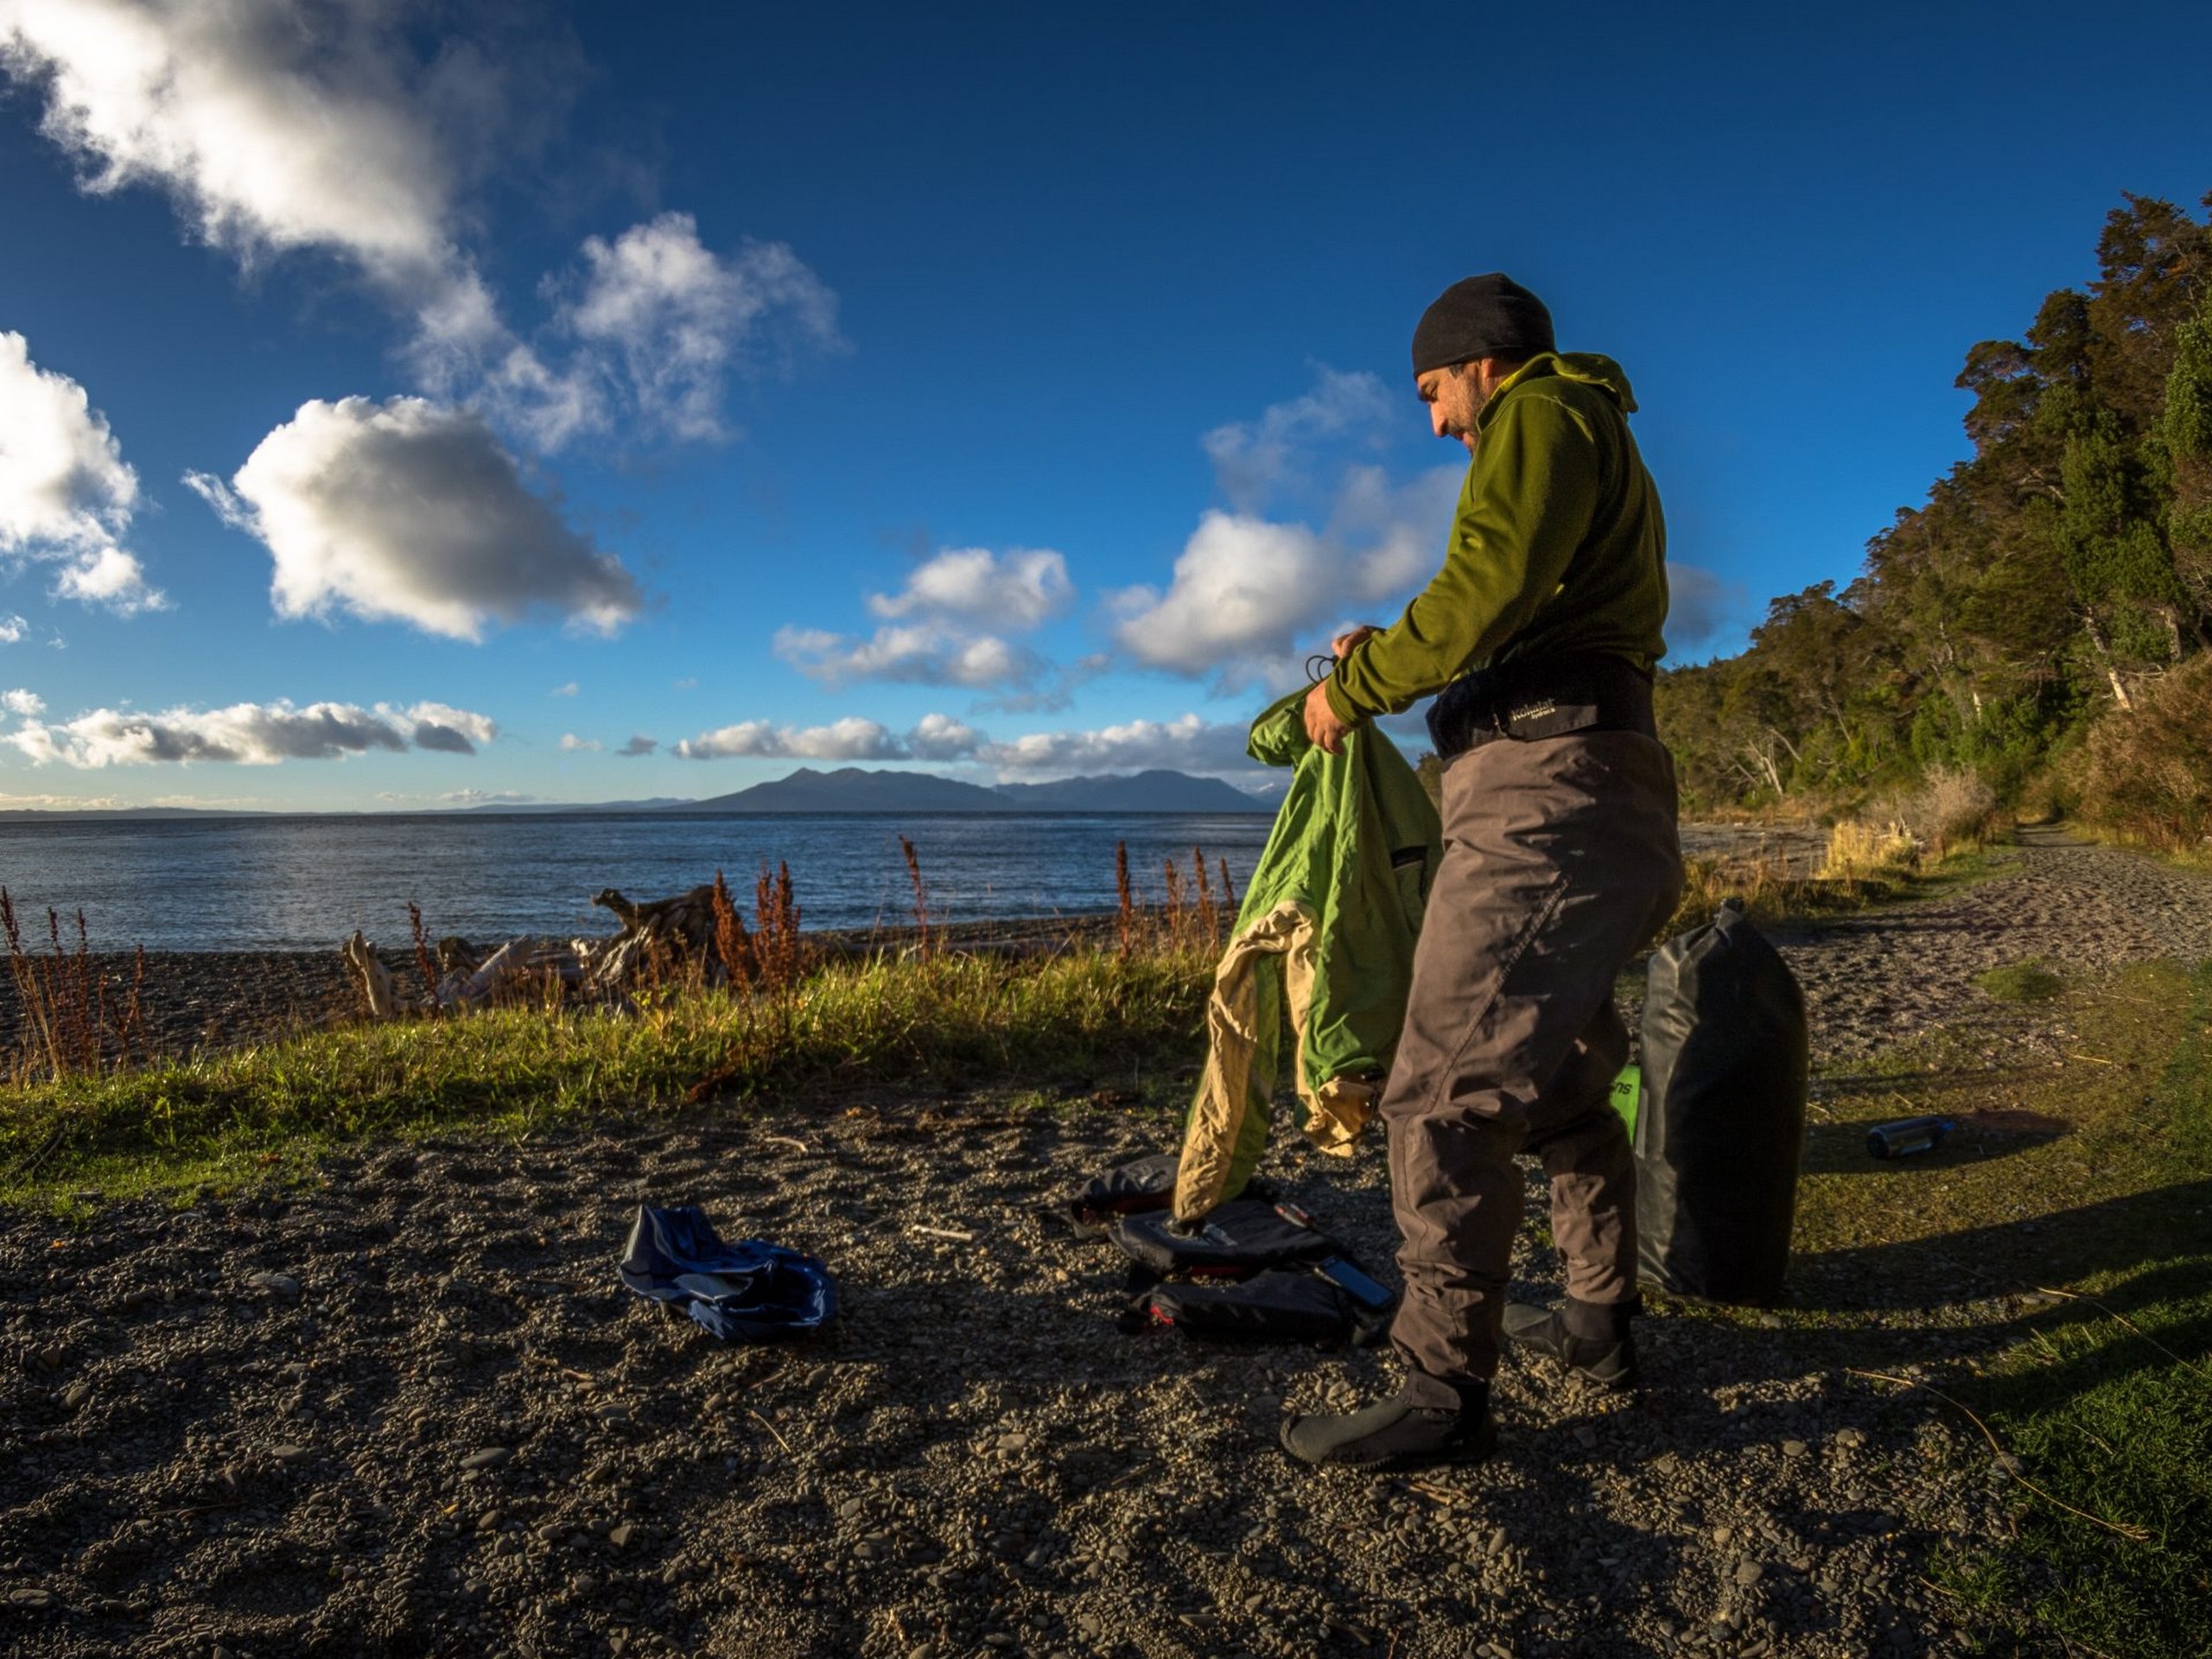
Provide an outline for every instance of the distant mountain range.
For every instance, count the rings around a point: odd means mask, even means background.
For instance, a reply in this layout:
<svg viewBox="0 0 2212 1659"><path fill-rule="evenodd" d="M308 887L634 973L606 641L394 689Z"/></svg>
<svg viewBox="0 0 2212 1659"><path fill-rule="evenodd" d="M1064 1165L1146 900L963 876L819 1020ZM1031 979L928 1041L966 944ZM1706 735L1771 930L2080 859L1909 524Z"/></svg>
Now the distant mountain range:
<svg viewBox="0 0 2212 1659"><path fill-rule="evenodd" d="M685 813L1053 812L1165 813L1270 812L1274 804L1217 780L1157 768L1133 774L1077 777L1045 784L982 786L926 773L874 771L848 767L826 773L803 767L789 776L726 795L664 810Z"/></svg>

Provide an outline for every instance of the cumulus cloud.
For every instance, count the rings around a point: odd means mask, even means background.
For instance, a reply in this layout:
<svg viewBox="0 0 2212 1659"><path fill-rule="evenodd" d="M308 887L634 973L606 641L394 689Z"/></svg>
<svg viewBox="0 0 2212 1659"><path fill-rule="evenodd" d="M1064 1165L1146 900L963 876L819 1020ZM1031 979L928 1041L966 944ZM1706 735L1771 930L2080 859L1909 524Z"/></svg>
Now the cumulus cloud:
<svg viewBox="0 0 2212 1659"><path fill-rule="evenodd" d="M431 391L480 396L533 442L550 448L624 419L685 439L724 435L719 406L727 371L795 342L835 344L835 297L786 245L747 244L730 255L707 250L689 215L666 213L612 239L588 238L548 337L535 344L512 330L465 244L464 172L489 171L539 110L558 103L559 48L515 31L493 47L422 26L428 8L376 0L0 0L0 68L43 96L42 131L77 162L83 188L101 194L142 183L167 192L194 235L250 265L283 254L315 251L344 260L415 321L408 355Z"/></svg>
<svg viewBox="0 0 2212 1659"><path fill-rule="evenodd" d="M736 757L887 760L909 758L906 744L879 721L849 716L825 726L799 728L760 720L736 723L676 743L672 752L683 759L706 760Z"/></svg>
<svg viewBox="0 0 2212 1659"><path fill-rule="evenodd" d="M486 716L439 703L419 703L404 711L382 703L372 709L327 701L300 708L282 701L269 704L240 703L207 710L178 708L154 714L99 708L65 722L47 723L33 718L3 740L34 762L93 770L111 766L206 762L272 765L289 760L337 758L376 750L400 752L409 748L469 753L497 734L496 724Z"/></svg>
<svg viewBox="0 0 2212 1659"><path fill-rule="evenodd" d="M1463 468L1441 467L1396 485L1376 467L1354 467L1344 473L1326 520L1319 526L1218 509L1207 511L1179 556L1166 588L1143 584L1109 595L1117 644L1139 663L1182 676L1212 678L1226 690L1256 683L1281 690L1297 682L1305 653L1323 645L1337 626L1359 619L1380 623L1439 566Z"/></svg>
<svg viewBox="0 0 2212 1659"><path fill-rule="evenodd" d="M0 0L0 66L46 94L41 131L78 162L83 188L103 194L142 182L168 192L195 235L246 262L308 249L341 256L416 313L424 340L441 350L471 349L497 328L492 300L453 233L454 175L444 140L454 96L465 96L479 115L499 86L497 67L478 56L462 74L445 73L468 48L451 47L443 62L424 62L409 51L403 8L249 0Z"/></svg>
<svg viewBox="0 0 2212 1659"><path fill-rule="evenodd" d="M915 568L898 594L868 595L868 607L877 617L894 620L917 615L964 619L991 627L1027 631L1064 610L1074 594L1063 554L1052 550L1010 550L1001 556L985 548L945 550Z"/></svg>
<svg viewBox="0 0 2212 1659"><path fill-rule="evenodd" d="M652 755L659 747L658 740L641 734L634 734L614 753L622 758L637 758Z"/></svg>
<svg viewBox="0 0 2212 1659"><path fill-rule="evenodd" d="M1032 685L1050 665L1030 648L991 634L969 633L940 622L886 625L866 639L817 629L779 628L772 641L775 654L808 677L834 687L857 679L984 688Z"/></svg>
<svg viewBox="0 0 2212 1659"><path fill-rule="evenodd" d="M0 331L0 557L59 563L56 595L102 606L124 615L164 606L164 597L147 583L140 561L119 545L137 505L138 481L106 422L76 381L32 362L22 334ZM0 638L12 644L23 636L23 619L11 616L0 628Z"/></svg>
<svg viewBox="0 0 2212 1659"><path fill-rule="evenodd" d="M1256 421L1217 427L1203 439L1229 507L1207 510L1186 542L1165 587L1147 583L1107 595L1117 645L1138 664L1184 676L1211 678L1225 691L1256 683L1281 690L1300 679L1305 654L1321 646L1338 626L1360 619L1380 623L1438 568L1464 467L1437 467L1401 482L1372 463L1343 466L1324 492L1300 491L1307 512L1290 516L1269 510L1270 499L1313 474L1313 458L1325 445L1341 445L1390 417L1393 403L1376 377L1320 369L1312 391L1268 409Z"/></svg>
<svg viewBox="0 0 2212 1659"><path fill-rule="evenodd" d="M43 714L46 708L44 698L28 690L18 688L0 694L0 704L8 713L22 716L35 717Z"/></svg>
<svg viewBox="0 0 2212 1659"><path fill-rule="evenodd" d="M479 745L491 742L497 736L497 725L486 716L438 702L419 702L404 711L403 719L416 747L423 749L459 753L474 753ZM379 704L377 712L389 718L393 713L387 706Z"/></svg>
<svg viewBox="0 0 2212 1659"><path fill-rule="evenodd" d="M402 620L429 632L474 642L491 623L516 623L536 613L608 633L639 613L642 594L627 570L525 486L518 467L478 413L412 397L309 402L264 439L227 486L202 474L186 478L229 524L259 538L274 558L273 604L284 617L323 616L340 609L368 620Z"/></svg>
<svg viewBox="0 0 2212 1659"><path fill-rule="evenodd" d="M579 695L580 687L577 682L572 680L553 688L547 695L557 697L574 697Z"/></svg>
<svg viewBox="0 0 2212 1659"><path fill-rule="evenodd" d="M562 751L570 753L596 753L601 751L603 746L600 741L582 737L572 733L563 734L557 745Z"/></svg>
<svg viewBox="0 0 2212 1659"><path fill-rule="evenodd" d="M821 727L795 728L763 720L741 722L674 744L671 752L683 759L782 758L843 760L957 760L969 758L988 741L983 735L948 715L928 714L903 736L873 720L850 716Z"/></svg>
<svg viewBox="0 0 2212 1659"><path fill-rule="evenodd" d="M1163 768L1202 774L1249 772L1255 769L1245 752L1249 727L1244 722L1208 722L1191 712L1170 722L1139 720L1096 729L1035 733L977 746L975 758L998 769L1001 776L1031 778Z"/></svg>
<svg viewBox="0 0 2212 1659"><path fill-rule="evenodd" d="M27 620L18 613L0 618L0 645L11 645L21 642L30 629Z"/></svg>
<svg viewBox="0 0 2212 1659"><path fill-rule="evenodd" d="M981 734L949 715L933 713L925 715L908 734L906 747L913 759L942 762L971 757L985 741Z"/></svg>
<svg viewBox="0 0 2212 1659"><path fill-rule="evenodd" d="M1033 691L1052 666L1042 655L996 631L1020 632L1035 627L1065 608L1074 594L1063 555L1052 550L1012 550L1001 554L981 548L945 550L917 566L898 593L868 594L868 608L886 622L867 638L816 628L784 626L773 639L777 655L810 677L833 687L861 679L1009 690L1030 704L1065 700Z"/></svg>
<svg viewBox="0 0 2212 1659"><path fill-rule="evenodd" d="M1290 477L1294 462L1307 445L1382 423L1395 406L1377 377L1367 372L1344 373L1322 366L1313 390L1296 399L1269 406L1256 422L1224 424L1205 434L1203 442L1224 494L1240 512L1254 512Z"/></svg>

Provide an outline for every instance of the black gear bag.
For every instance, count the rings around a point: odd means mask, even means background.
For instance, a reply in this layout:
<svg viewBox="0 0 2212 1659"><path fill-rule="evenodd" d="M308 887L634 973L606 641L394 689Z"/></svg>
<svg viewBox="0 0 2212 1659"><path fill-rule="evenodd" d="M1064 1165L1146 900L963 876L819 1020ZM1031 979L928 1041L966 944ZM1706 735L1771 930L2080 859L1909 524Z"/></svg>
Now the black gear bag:
<svg viewBox="0 0 2212 1659"><path fill-rule="evenodd" d="M1670 1292L1722 1303L1767 1305L1783 1297L1803 1141L1808 1068L1808 1033L1802 992L1781 956L1731 900L1713 921L1665 943L1649 959L1641 1042L1643 1100L1634 1128L1639 1267L1642 1278Z"/></svg>

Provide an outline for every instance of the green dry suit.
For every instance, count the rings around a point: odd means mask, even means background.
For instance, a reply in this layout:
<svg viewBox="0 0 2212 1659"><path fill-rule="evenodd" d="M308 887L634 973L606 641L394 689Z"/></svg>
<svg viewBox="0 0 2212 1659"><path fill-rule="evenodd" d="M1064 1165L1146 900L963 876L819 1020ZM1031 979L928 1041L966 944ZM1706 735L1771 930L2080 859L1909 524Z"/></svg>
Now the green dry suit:
<svg viewBox="0 0 2212 1659"><path fill-rule="evenodd" d="M1247 752L1263 763L1296 767L1288 791L1248 887L1208 1003L1210 1053L1186 1127L1173 1205L1177 1219L1189 1223L1243 1188L1265 1148L1281 1061L1280 1037L1286 1005L1297 1045L1297 1087L1304 1133L1322 1151L1345 1156L1370 1117L1398 1041L1427 890L1442 856L1439 816L1413 769L1389 739L1365 724L1350 733L1338 756L1313 747L1304 732L1302 690L1272 706L1253 724Z"/></svg>

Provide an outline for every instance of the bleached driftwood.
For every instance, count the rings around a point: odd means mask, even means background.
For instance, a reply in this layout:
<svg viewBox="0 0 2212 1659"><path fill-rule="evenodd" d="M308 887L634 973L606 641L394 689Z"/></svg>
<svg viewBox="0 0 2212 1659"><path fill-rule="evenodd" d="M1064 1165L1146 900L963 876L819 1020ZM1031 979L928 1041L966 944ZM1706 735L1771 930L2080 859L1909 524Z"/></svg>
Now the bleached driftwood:
<svg viewBox="0 0 2212 1659"><path fill-rule="evenodd" d="M716 950L712 886L702 886L666 899L634 904L616 889L605 889L591 901L617 916L622 929L613 937L556 944L520 938L507 942L478 962L464 940L441 941L440 965L447 969L435 988L435 1007L448 1010L481 1007L532 975L550 975L592 998L620 1001L648 972L658 971L673 957L697 967L710 983L721 982L726 973ZM371 1016L380 1020L425 1010L430 1002L402 992L374 949L357 930L343 948L344 957L358 978Z"/></svg>

